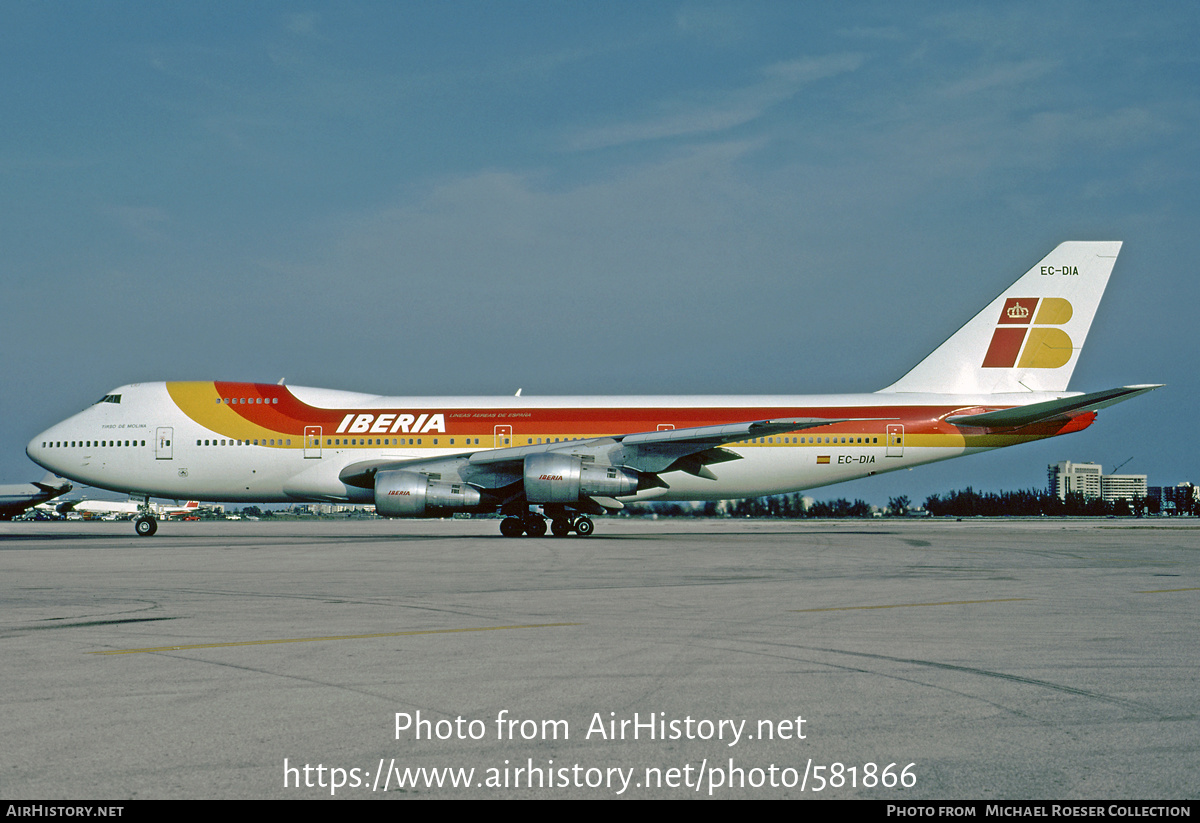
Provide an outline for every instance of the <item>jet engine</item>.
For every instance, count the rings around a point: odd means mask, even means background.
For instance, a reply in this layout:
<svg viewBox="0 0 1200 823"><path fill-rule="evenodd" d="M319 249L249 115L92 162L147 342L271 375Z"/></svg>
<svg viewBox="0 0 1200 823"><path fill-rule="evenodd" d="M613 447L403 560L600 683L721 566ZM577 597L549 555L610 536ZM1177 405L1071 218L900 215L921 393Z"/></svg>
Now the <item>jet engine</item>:
<svg viewBox="0 0 1200 823"><path fill-rule="evenodd" d="M389 517L439 517L457 511L469 511L481 508L482 496L478 489L467 484L433 480L427 475L410 471L393 470L379 472L375 478L374 490L376 511L379 515Z"/></svg>
<svg viewBox="0 0 1200 823"><path fill-rule="evenodd" d="M577 456L552 453L536 453L525 457L523 474L526 499L531 503L550 503L573 504L585 497L614 497L636 493L639 486L639 476L637 472L629 469L607 466L594 466Z"/></svg>

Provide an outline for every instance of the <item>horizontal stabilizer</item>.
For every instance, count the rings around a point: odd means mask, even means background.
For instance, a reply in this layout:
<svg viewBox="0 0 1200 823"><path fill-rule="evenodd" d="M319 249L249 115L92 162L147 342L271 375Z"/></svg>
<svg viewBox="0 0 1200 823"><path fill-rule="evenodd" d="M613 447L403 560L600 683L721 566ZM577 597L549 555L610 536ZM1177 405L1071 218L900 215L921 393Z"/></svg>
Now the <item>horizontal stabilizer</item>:
<svg viewBox="0 0 1200 823"><path fill-rule="evenodd" d="M69 482L58 476L49 473L39 481L34 481L33 485L45 492L54 494L55 496L67 493L73 489L73 485Z"/></svg>
<svg viewBox="0 0 1200 823"><path fill-rule="evenodd" d="M958 426L993 428L1015 428L1056 419L1065 419L1078 414L1096 411L1161 387L1161 384L1123 387L1028 405L977 414L953 416L946 417L948 422Z"/></svg>

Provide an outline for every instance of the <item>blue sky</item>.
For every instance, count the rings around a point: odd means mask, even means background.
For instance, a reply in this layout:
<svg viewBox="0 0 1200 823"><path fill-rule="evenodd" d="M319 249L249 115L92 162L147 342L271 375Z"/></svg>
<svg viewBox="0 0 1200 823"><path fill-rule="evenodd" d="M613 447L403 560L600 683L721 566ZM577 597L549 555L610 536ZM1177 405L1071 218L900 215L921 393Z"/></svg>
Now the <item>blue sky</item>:
<svg viewBox="0 0 1200 823"><path fill-rule="evenodd" d="M1149 475L1151 485L1200 479L1189 410L1194 407L1200 88L1200 13L1192 4L724 3L30 3L0 1L0 281L0 322L8 389L0 398L0 479L18 483L41 475L22 453L28 438L123 383L165 379L258 380L396 394L810 393L872 391L893 381L1063 239L1126 241L1071 387L1082 391L1155 381L1169 387L1105 412L1090 430L1067 438L818 491L817 497L923 497L949 489L1042 487L1047 462L1088 459Z"/></svg>

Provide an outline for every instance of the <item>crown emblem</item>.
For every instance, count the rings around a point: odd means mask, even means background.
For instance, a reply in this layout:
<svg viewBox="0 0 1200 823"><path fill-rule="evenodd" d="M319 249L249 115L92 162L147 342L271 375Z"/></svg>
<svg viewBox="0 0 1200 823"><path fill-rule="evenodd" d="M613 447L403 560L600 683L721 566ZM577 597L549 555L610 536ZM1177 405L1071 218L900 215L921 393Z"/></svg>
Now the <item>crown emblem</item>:
<svg viewBox="0 0 1200 823"><path fill-rule="evenodd" d="M1030 314L1029 309L1024 306L1019 304L1015 304L1007 309L1006 313L1009 318L1018 319L1027 318Z"/></svg>

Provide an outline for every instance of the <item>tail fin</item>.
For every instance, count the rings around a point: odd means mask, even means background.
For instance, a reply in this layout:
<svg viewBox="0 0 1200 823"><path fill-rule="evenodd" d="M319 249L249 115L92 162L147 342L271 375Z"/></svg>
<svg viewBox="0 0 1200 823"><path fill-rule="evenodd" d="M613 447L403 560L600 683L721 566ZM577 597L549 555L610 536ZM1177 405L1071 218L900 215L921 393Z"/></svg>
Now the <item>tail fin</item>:
<svg viewBox="0 0 1200 823"><path fill-rule="evenodd" d="M896 383L881 391L967 394L1021 392L1065 392L1121 246L1119 241L1089 242L1071 241L1062 243Z"/></svg>

